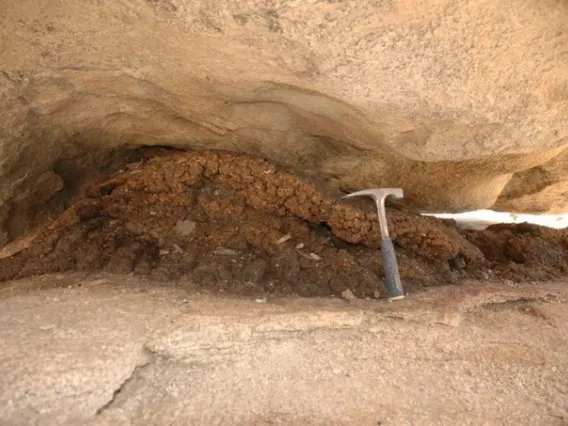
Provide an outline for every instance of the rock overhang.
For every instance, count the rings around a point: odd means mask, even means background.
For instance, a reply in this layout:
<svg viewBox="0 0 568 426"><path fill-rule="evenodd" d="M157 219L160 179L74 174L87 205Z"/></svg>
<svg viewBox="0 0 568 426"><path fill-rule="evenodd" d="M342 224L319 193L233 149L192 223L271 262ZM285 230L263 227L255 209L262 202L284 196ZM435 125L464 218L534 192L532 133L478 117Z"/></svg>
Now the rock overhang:
<svg viewBox="0 0 568 426"><path fill-rule="evenodd" d="M187 149L218 149L257 154L298 171L325 179L330 186L352 189L373 186L403 186L406 196L404 207L417 211L446 212L486 208L523 212L560 212L566 210L565 149L568 139L568 59L563 48L568 41L568 5L557 1L517 1L514 9L504 9L500 2L443 1L435 3L414 0L346 2L236 2L224 4L193 0L66 3L45 0L30 7L24 2L6 5L2 18L0 167L0 217L4 223L20 200L33 196L33 188L60 165L76 163L77 172L105 166L110 150L147 145L164 145Z"/></svg>

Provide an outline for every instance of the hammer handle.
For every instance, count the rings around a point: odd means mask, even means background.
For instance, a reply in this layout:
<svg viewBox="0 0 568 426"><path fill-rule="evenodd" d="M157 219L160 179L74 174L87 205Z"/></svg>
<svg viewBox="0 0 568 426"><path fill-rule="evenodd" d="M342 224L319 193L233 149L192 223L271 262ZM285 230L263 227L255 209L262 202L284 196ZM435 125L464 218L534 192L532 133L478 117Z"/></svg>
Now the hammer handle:
<svg viewBox="0 0 568 426"><path fill-rule="evenodd" d="M394 300L404 298L404 293L401 281L394 247L391 238L383 238L381 242L381 250L383 267L385 275L386 286L389 300Z"/></svg>

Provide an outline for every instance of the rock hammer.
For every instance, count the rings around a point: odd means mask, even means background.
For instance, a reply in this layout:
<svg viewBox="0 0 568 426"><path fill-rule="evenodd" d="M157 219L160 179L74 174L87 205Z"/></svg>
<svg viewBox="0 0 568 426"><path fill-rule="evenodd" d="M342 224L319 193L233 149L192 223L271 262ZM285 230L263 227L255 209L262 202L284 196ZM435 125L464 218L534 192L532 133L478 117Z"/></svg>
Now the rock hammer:
<svg viewBox="0 0 568 426"><path fill-rule="evenodd" d="M342 198L349 198L363 196L369 196L375 201L378 214L381 237L381 250L383 267L385 274L385 279L388 296L389 301L399 300L405 297L401 281L394 247L388 230L386 213L385 208L385 199L391 195L397 198L403 198L403 190L400 188L376 188L372 189L363 190L346 195Z"/></svg>

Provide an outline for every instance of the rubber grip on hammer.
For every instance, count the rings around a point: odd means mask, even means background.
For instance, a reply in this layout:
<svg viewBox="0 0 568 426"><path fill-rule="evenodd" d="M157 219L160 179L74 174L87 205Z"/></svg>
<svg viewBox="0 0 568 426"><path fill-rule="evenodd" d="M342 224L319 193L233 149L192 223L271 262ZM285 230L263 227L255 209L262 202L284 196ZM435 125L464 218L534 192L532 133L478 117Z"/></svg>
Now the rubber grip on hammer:
<svg viewBox="0 0 568 426"><path fill-rule="evenodd" d="M381 242L381 250L383 266L385 277L386 287L388 295L388 299L391 300L399 299L404 297L404 293L398 267L395 250L391 238L383 238Z"/></svg>

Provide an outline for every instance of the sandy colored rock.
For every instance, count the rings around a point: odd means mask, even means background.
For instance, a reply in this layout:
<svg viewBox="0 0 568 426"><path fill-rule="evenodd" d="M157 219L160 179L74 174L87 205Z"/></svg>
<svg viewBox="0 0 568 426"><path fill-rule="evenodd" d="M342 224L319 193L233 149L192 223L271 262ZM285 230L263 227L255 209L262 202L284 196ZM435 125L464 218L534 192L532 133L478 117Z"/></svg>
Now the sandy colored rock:
<svg viewBox="0 0 568 426"><path fill-rule="evenodd" d="M267 299L264 304L249 300L211 298L189 293L176 287L112 275L58 275L7 283L0 290L0 424L103 425L131 424L136 425L240 424L255 425L415 425L432 424L543 425L560 426L568 422L568 288L564 282L513 286L475 282L423 292L396 303L356 300L349 302L339 299Z"/></svg>
<svg viewBox="0 0 568 426"><path fill-rule="evenodd" d="M565 211L565 167L561 167L568 141L568 3L555 0L519 0L510 8L497 1L446 0L342 1L238 1L180 0L70 1L41 0L33 2L4 1L0 22L0 220L5 222L15 198L31 197L36 180L51 169L61 176L67 189L90 169L107 167L96 160L112 148L143 145L167 145L194 149L211 148L257 153L300 171L324 177L330 185L354 188L382 185L404 187L406 206L432 212L486 208L529 211ZM60 172L74 167L75 176L62 176Z"/></svg>
<svg viewBox="0 0 568 426"><path fill-rule="evenodd" d="M196 228L196 224L194 221L188 220L181 220L176 223L175 230L182 236L188 236L194 233Z"/></svg>

